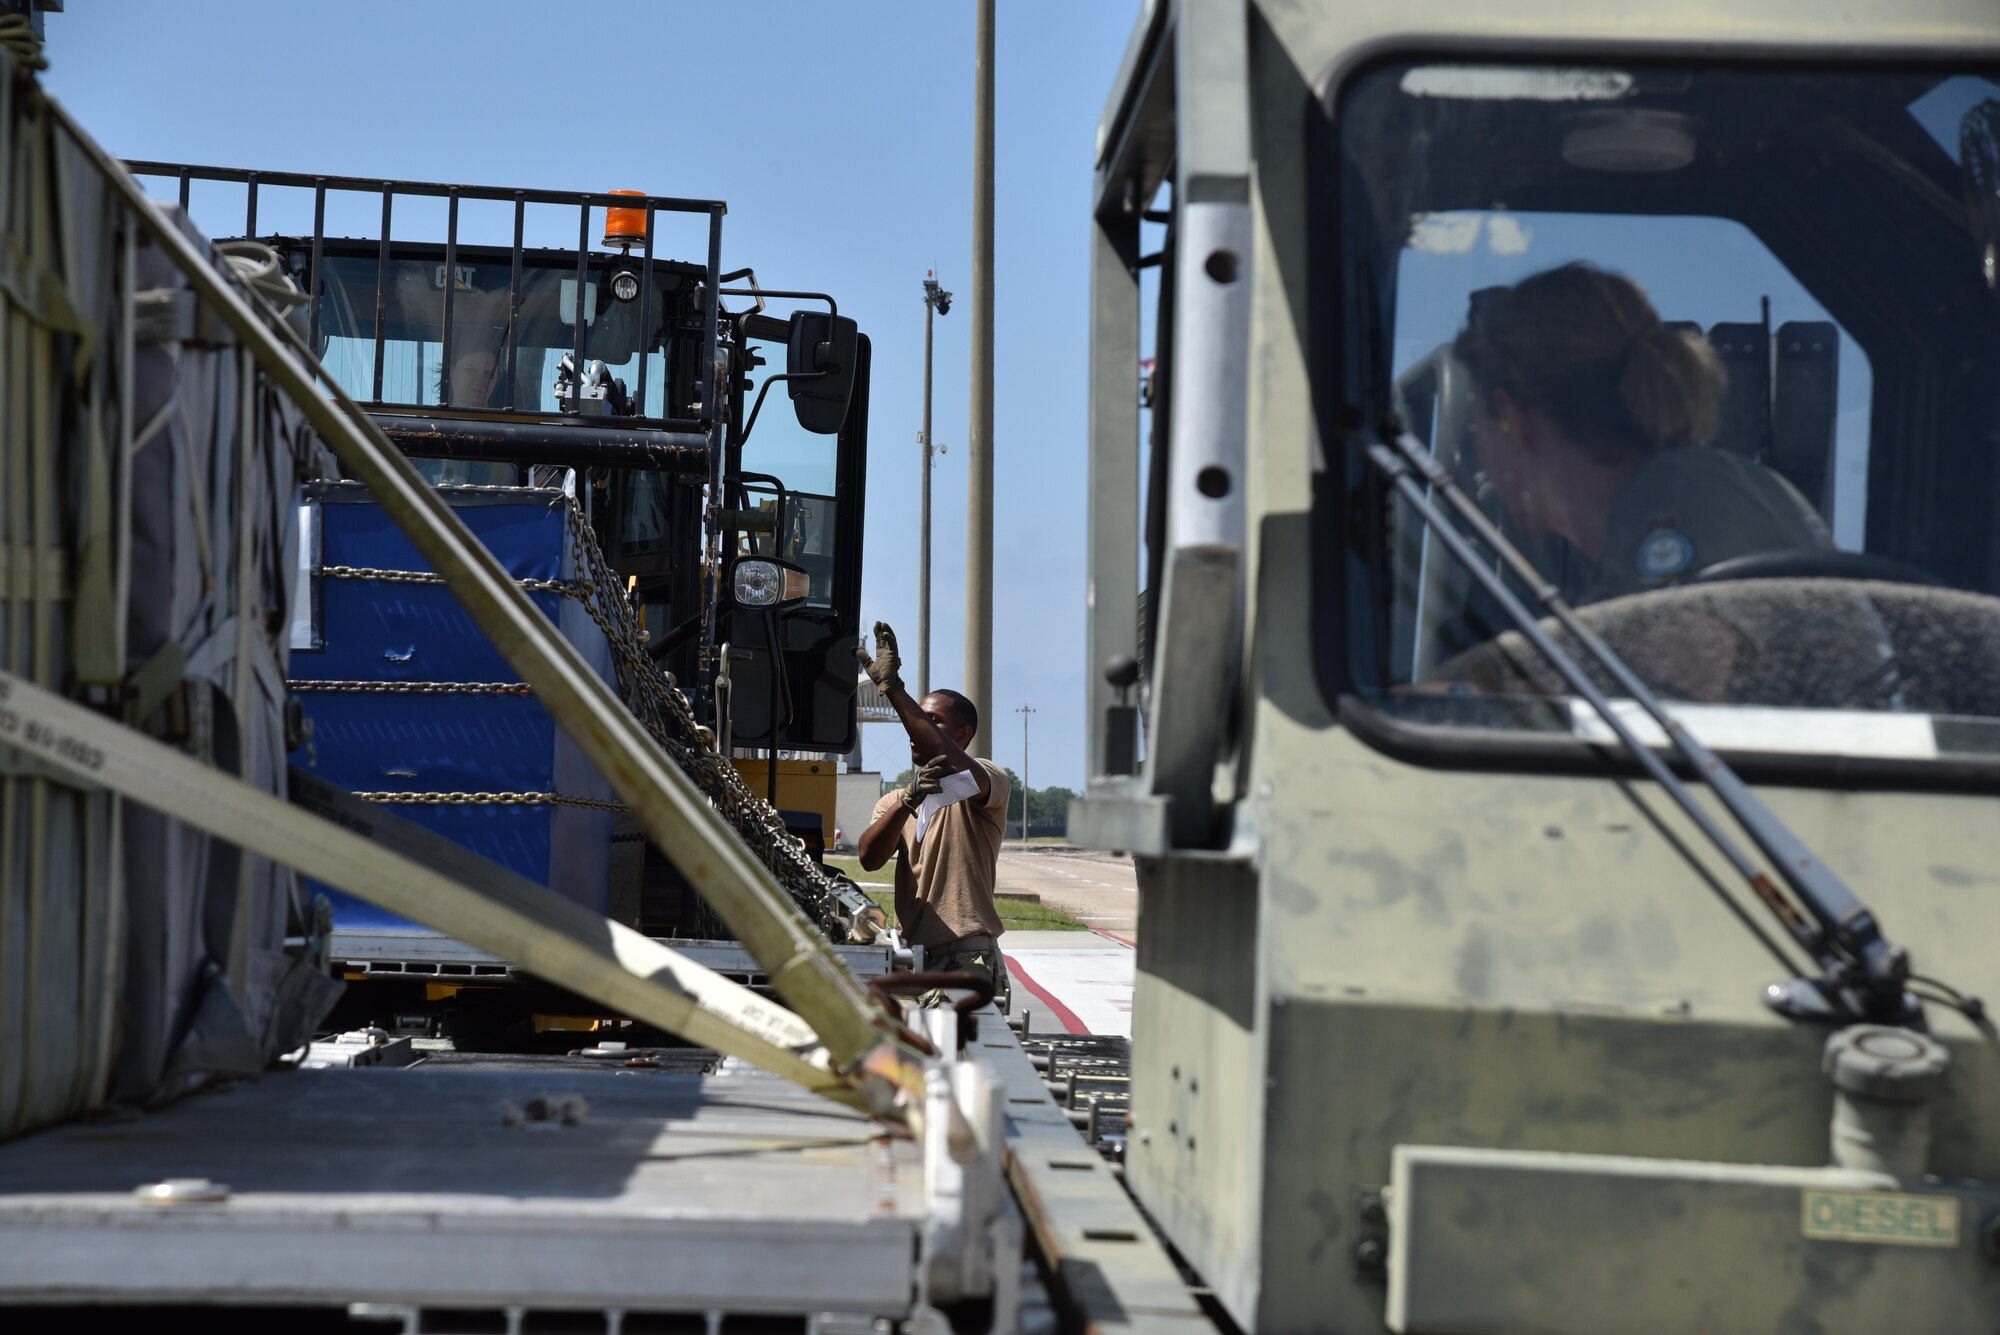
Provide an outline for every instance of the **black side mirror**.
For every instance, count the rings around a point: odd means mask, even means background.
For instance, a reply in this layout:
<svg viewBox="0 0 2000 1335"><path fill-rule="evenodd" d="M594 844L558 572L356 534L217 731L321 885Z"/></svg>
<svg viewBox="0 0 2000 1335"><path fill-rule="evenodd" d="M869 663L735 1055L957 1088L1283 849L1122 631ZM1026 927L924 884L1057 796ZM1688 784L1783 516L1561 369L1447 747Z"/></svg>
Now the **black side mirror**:
<svg viewBox="0 0 2000 1335"><path fill-rule="evenodd" d="M803 601L810 592L810 577L807 571L795 564L761 556L745 556L737 559L731 567L728 588L731 603L738 609L781 610Z"/></svg>
<svg viewBox="0 0 2000 1335"><path fill-rule="evenodd" d="M853 392L857 362L858 327L855 320L825 313L799 311L790 316L786 372L791 378L786 383L800 427L815 434L837 434L844 425Z"/></svg>

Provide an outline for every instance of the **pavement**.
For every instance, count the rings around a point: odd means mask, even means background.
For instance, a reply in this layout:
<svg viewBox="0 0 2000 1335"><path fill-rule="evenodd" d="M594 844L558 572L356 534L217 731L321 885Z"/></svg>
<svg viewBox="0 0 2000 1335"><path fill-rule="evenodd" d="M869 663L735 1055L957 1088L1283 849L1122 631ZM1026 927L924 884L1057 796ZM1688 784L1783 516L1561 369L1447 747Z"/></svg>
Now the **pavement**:
<svg viewBox="0 0 2000 1335"><path fill-rule="evenodd" d="M1042 903L1059 908L1085 922L1092 931L1009 931L1000 940L1014 982L1026 995L1016 997L1016 1008L1026 1005L1034 1031L1129 1036L1138 925L1135 872L1130 858L1053 846L1003 847L998 868L999 890L1039 894Z"/></svg>
<svg viewBox="0 0 2000 1335"><path fill-rule="evenodd" d="M1136 951L1132 947L1099 933L1068 931L1008 931L999 940L1015 988L1014 1013L1027 1010L1031 1032L1130 1036Z"/></svg>
<svg viewBox="0 0 2000 1335"><path fill-rule="evenodd" d="M1130 857L1053 845L1003 845L998 864L998 890L1039 894L1041 902L1068 912L1096 931L1107 933L1130 944L1136 941L1138 904L1134 866Z"/></svg>
<svg viewBox="0 0 2000 1335"><path fill-rule="evenodd" d="M1013 980L1027 994L1016 1002L1028 1006L1035 1032L1129 1036L1138 925L1138 903L1135 870L1130 857L1053 845L1004 845L998 862L997 889L1002 892L1026 893L1085 922L1090 931L1008 931L999 941Z"/></svg>

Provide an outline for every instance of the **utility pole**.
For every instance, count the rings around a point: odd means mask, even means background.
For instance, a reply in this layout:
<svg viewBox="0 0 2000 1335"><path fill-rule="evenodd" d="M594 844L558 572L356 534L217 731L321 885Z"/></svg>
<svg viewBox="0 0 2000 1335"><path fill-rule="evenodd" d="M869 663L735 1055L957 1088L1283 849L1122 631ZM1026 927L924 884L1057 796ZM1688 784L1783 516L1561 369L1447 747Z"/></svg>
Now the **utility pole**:
<svg viewBox="0 0 2000 1335"><path fill-rule="evenodd" d="M994 0L978 0L974 166L974 215L970 407L964 673L966 690L986 718L992 692L993 569L994 273ZM969 748L971 755L991 759L991 727L983 721Z"/></svg>
<svg viewBox="0 0 2000 1335"><path fill-rule="evenodd" d="M952 294L942 289L933 272L928 270L924 283L925 319L923 406L921 438L922 462L920 536L917 698L921 700L929 690L931 586L931 505L933 458L932 416L933 320L935 315L948 314Z"/></svg>
<svg viewBox="0 0 2000 1335"><path fill-rule="evenodd" d="M1024 845L1028 840L1029 817L1029 773L1028 768L1029 716L1038 711L1025 704L1013 712L1021 713L1023 720L1023 761L1021 775L1022 801L1023 805L1022 830L1022 838Z"/></svg>

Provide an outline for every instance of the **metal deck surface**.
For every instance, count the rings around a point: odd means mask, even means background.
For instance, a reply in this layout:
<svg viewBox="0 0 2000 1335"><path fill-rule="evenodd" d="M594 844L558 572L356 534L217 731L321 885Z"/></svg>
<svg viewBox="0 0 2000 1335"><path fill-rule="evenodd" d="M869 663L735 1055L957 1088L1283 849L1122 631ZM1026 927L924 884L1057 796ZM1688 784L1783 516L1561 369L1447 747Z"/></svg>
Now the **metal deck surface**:
<svg viewBox="0 0 2000 1335"><path fill-rule="evenodd" d="M330 937L329 953L337 973L392 979L489 984L516 981L527 972L491 953L426 929L366 929L335 930ZM749 951L738 942L661 938L654 939L692 961L747 986L767 986L767 976ZM898 952L889 945L834 944L827 947L861 979L893 970Z"/></svg>
<svg viewBox="0 0 2000 1335"><path fill-rule="evenodd" d="M525 1068L290 1071L131 1119L71 1125L0 1146L0 1300L463 1303L786 1312L841 1311L893 1316L910 1310L922 1195L918 1153L912 1142L883 1140L863 1117L757 1073L703 1077L565 1064ZM231 1188L222 1204L140 1204L133 1189L168 1178L204 1178ZM507 1110L571 1095L588 1105L579 1124L514 1123Z"/></svg>

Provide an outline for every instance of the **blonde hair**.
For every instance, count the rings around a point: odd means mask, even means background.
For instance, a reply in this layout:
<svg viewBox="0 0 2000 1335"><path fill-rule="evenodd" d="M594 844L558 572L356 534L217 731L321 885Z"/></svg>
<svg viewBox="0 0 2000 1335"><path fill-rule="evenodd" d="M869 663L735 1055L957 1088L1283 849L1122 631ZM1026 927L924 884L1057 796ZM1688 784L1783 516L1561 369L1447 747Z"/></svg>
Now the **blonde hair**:
<svg viewBox="0 0 2000 1335"><path fill-rule="evenodd" d="M1632 280L1577 262L1531 276L1513 287L1475 292L1467 325L1453 345L1482 399L1498 388L1547 416L1586 453L1603 461L1707 442L1714 434L1726 374L1713 349L1699 336L1662 323L1643 290Z"/></svg>

